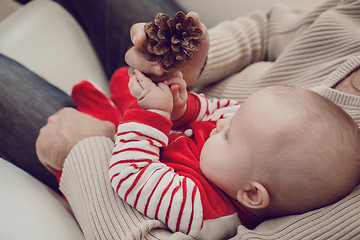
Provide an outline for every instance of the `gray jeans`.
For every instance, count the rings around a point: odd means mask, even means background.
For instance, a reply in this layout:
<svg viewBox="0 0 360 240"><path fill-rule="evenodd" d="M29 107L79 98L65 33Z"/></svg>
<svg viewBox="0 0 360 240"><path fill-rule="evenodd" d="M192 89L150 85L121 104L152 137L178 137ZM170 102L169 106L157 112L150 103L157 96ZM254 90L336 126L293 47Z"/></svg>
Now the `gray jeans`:
<svg viewBox="0 0 360 240"><path fill-rule="evenodd" d="M35 150L35 144L40 128L46 124L48 117L59 110L64 107L74 107L72 99L66 94L26 68L18 63L0 54L0 151L0 156L5 159L21 168L58 192L58 185L56 179L38 160Z"/></svg>
<svg viewBox="0 0 360 240"><path fill-rule="evenodd" d="M53 0L60 4L70 12L80 24L90 38L95 49L102 63L109 80L114 71L121 66L126 65L124 58L125 53L131 45L129 33L131 27L134 23L141 22L146 22L153 21L157 12L167 13L172 18L181 8L171 0Z"/></svg>

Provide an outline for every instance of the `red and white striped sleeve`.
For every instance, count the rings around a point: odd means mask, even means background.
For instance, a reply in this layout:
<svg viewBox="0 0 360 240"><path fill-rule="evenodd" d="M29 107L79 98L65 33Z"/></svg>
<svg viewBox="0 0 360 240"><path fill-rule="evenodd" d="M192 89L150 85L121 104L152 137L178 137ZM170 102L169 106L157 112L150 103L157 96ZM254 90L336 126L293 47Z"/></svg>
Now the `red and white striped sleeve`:
<svg viewBox="0 0 360 240"><path fill-rule="evenodd" d="M174 128L177 129L186 128L191 122L198 121L216 121L220 119L228 117L232 115L239 109L240 105L239 103L233 100L225 99L219 99L215 98L211 99L207 99L203 94L188 93L187 109L183 117L178 120L174 122Z"/></svg>
<svg viewBox="0 0 360 240"><path fill-rule="evenodd" d="M239 109L240 105L239 103L233 100L227 99L220 99L216 98L208 99L202 94L198 94L199 102L200 106L199 109L199 114L196 120L197 121L216 121L220 119L225 118L232 115Z"/></svg>
<svg viewBox="0 0 360 240"><path fill-rule="evenodd" d="M149 217L158 219L162 221L173 231L180 231L191 236L196 236L201 229L203 222L203 212L199 190L195 183L189 178L179 175L170 167L160 162L160 148L166 146L168 141L168 136L171 126L171 122L157 114L142 110L129 110L124 116L124 122L118 126L118 131L112 157L110 161L109 171L109 175L112 187L118 194L122 198L128 203Z"/></svg>

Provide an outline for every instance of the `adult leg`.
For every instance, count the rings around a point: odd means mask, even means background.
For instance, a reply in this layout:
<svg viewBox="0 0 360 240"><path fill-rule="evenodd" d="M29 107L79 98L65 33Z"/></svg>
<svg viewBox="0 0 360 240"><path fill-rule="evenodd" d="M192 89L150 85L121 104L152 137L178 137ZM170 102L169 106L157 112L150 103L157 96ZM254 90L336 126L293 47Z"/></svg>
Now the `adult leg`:
<svg viewBox="0 0 360 240"><path fill-rule="evenodd" d="M21 168L53 189L58 192L58 185L55 177L42 166L37 157L35 149L35 144L40 128L46 124L48 117L59 110L64 107L74 107L73 101L68 95L41 78L18 63L0 54L0 137L1 141L0 148L0 156L12 163Z"/></svg>
<svg viewBox="0 0 360 240"><path fill-rule="evenodd" d="M88 35L103 65L109 79L116 69L121 66L125 66L124 55L128 48L132 45L130 40L129 33L130 27L135 23L153 21L156 13L161 12L165 13L173 17L181 8L171 0L54 0L66 8L78 21Z"/></svg>

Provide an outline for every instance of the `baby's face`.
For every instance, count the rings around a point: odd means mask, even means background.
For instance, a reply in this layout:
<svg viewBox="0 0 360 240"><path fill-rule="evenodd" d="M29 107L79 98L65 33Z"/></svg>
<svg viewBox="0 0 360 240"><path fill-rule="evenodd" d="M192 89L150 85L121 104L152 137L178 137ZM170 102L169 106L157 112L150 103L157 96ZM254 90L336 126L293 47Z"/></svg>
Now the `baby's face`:
<svg viewBox="0 0 360 240"><path fill-rule="evenodd" d="M277 214L281 215L299 213L327 205L337 200L351 191L358 183L358 155L357 146L360 141L357 127L344 118L343 123L348 133L341 133L334 130L334 126L340 125L338 121L331 121L325 124L326 119L340 118L340 114L335 114L334 109L329 111L330 105L326 104L313 96L314 108L309 107L309 97L308 92L297 91L301 89L289 88L287 94L283 94L285 89L276 90L272 88L273 92L266 88L250 96L232 117L218 121L216 129L211 133L202 150L200 157L200 167L206 177L230 196L237 200L237 194L246 190L255 182L260 184L270 192L272 205L271 212L265 214ZM338 139L343 139L343 146L350 146L342 151L336 151L333 144ZM323 114L325 118L318 120ZM320 148L316 143L322 143Z"/></svg>
<svg viewBox="0 0 360 240"><path fill-rule="evenodd" d="M219 120L216 127L211 133L202 150L200 158L200 167L206 177L229 195L235 198L238 190L242 187L255 176L257 171L262 168L258 163L254 162L254 158L266 158L264 147L272 133L274 128L281 126L283 120L280 107L274 102L270 95L261 91L254 94L247 99L233 116L225 119Z"/></svg>
<svg viewBox="0 0 360 240"><path fill-rule="evenodd" d="M241 131L235 127L239 121L239 109L233 116L218 121L215 129L211 133L209 138L205 143L201 152L200 161L200 167L202 171L207 178L232 197L236 196L235 188L229 188L232 186L243 180L239 179L245 176L243 172L245 168L244 164L248 165L247 161L249 152L247 147L247 142L245 138L240 138Z"/></svg>

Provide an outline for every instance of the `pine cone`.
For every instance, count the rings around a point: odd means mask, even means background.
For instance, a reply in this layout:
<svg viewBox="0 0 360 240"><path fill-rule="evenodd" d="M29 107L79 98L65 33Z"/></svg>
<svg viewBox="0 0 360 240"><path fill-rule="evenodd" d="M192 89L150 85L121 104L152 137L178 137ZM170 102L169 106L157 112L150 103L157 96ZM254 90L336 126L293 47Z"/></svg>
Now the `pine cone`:
<svg viewBox="0 0 360 240"><path fill-rule="evenodd" d="M200 42L199 39L203 33L201 29L197 27L197 24L192 17L188 17L181 11L176 14L175 19L170 19L166 14L160 13L156 15L154 23L150 22L145 25L145 30L147 38L144 47L146 50L147 59L151 61L156 61L162 65L166 71L180 66L191 60L197 53L200 46Z"/></svg>

